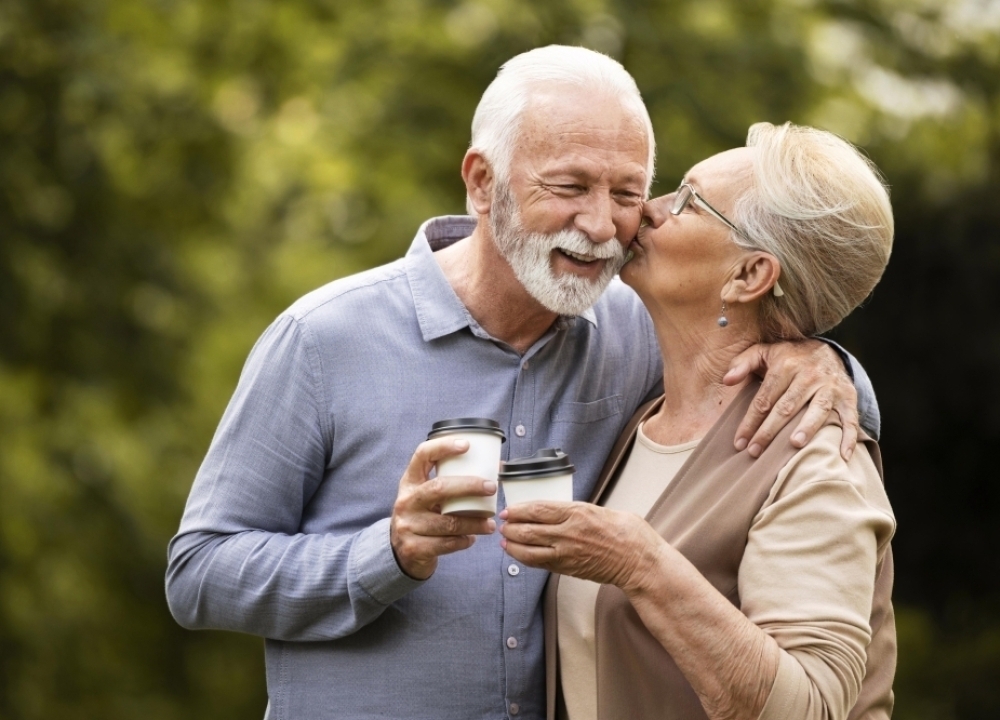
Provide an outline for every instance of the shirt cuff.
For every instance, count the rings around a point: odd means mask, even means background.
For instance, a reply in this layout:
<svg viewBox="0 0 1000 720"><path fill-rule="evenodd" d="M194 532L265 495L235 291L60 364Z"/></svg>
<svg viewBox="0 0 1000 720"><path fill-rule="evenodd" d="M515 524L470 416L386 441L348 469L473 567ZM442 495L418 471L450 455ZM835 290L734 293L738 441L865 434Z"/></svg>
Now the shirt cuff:
<svg viewBox="0 0 1000 720"><path fill-rule="evenodd" d="M796 708L798 698L808 698L808 687L800 687L805 682L803 673L795 661L785 650L779 652L779 662L774 681L766 703L758 717L758 720L786 720L792 717L806 718L801 712L802 708Z"/></svg>
<svg viewBox="0 0 1000 720"><path fill-rule="evenodd" d="M828 338L816 336L817 339L827 344L836 352L843 362L846 372L854 383L858 394L858 408L860 425L871 438L877 441L880 435L881 418L879 409L871 381L863 367L857 360L841 346Z"/></svg>
<svg viewBox="0 0 1000 720"><path fill-rule="evenodd" d="M414 579L404 573L399 567L392 550L390 539L390 518L385 518L370 526L360 533L354 544L351 554L352 578L361 589L378 603L387 606L421 585L424 581Z"/></svg>

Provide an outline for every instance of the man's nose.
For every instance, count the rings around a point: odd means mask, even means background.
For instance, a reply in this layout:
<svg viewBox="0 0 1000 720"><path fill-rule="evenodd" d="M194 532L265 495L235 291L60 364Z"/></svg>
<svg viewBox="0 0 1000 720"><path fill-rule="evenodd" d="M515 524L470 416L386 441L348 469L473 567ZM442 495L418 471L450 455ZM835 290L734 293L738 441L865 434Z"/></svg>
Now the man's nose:
<svg viewBox="0 0 1000 720"><path fill-rule="evenodd" d="M587 208L576 216L575 224L578 229L585 234L592 242L601 243L614 239L616 235L616 227L614 223L613 210L611 206L613 200L609 197L596 199L588 204Z"/></svg>

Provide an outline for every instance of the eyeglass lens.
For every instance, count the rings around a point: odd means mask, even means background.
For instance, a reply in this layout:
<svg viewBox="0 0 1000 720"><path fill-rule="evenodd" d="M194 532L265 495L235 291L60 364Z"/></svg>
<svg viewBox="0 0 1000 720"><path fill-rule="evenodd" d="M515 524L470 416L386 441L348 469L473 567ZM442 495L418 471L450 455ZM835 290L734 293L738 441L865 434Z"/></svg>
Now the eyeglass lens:
<svg viewBox="0 0 1000 720"><path fill-rule="evenodd" d="M672 215L679 215L685 208L692 196L692 192L690 187L685 184L679 187L676 193L671 212Z"/></svg>

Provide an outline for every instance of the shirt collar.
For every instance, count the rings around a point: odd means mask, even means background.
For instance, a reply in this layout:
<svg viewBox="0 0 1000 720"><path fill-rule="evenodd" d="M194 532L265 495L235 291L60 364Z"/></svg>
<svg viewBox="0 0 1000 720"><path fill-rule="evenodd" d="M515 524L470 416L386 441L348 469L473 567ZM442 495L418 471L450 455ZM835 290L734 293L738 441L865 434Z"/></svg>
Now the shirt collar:
<svg viewBox="0 0 1000 720"><path fill-rule="evenodd" d="M476 227L476 220L468 216L444 216L431 219L422 224L406 254L407 274L422 335L425 341L430 341L474 324L474 321L446 278L432 253L471 235ZM564 315L557 320L555 330L572 325L575 318ZM579 315L596 327L597 319L592 307Z"/></svg>

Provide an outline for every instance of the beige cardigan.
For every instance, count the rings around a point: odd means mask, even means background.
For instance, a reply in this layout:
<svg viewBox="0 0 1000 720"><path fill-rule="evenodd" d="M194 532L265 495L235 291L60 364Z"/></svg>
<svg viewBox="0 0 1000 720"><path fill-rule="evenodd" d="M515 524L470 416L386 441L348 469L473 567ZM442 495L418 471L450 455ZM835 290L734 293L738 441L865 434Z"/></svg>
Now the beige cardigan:
<svg viewBox="0 0 1000 720"><path fill-rule="evenodd" d="M755 382L741 392L693 453L645 518L659 533L690 560L718 591L739 607L738 572L752 522L767 502L778 473L798 451L788 441L797 421L790 422L756 461L733 448L733 438L758 386ZM599 720L662 718L670 720L703 720L707 717L696 695L667 652L647 630L625 596L617 587L601 586L595 612ZM870 624L873 637L867 649L866 672L850 719L879 720L891 716L896 651L895 632L891 603L892 559L887 539L879 551ZM546 593L545 611L547 684L547 718L555 720L560 703L558 674L556 596L558 576L553 575ZM639 424L659 408L659 399L639 409L616 444L600 476L592 501L600 502L617 479L619 470L631 449ZM881 475L881 463L877 445L867 437L862 439Z"/></svg>

